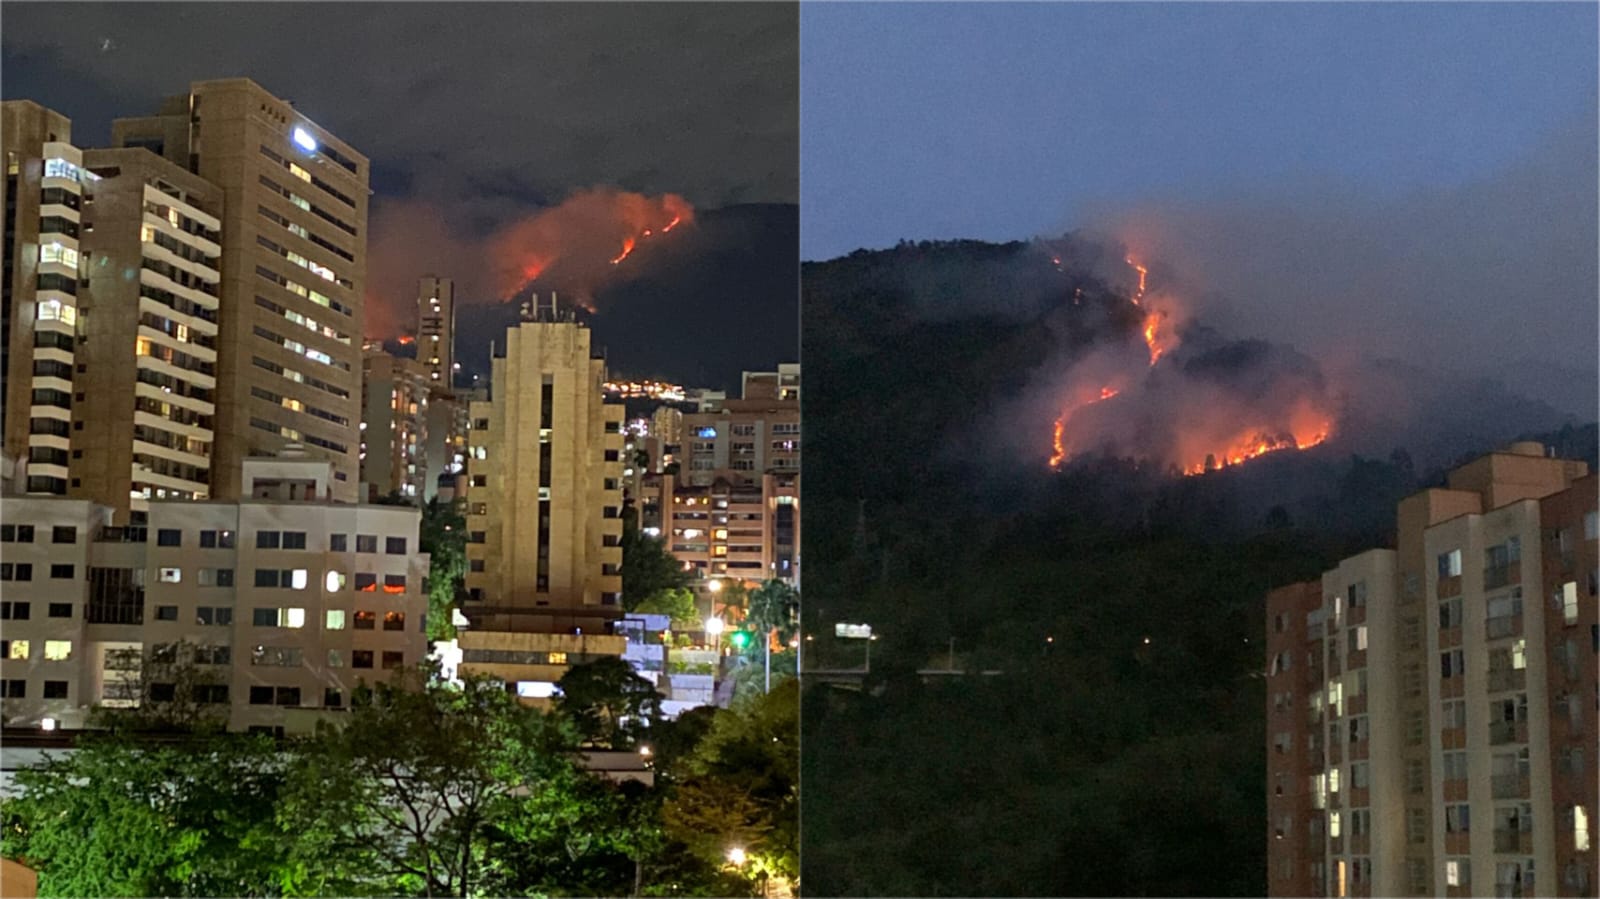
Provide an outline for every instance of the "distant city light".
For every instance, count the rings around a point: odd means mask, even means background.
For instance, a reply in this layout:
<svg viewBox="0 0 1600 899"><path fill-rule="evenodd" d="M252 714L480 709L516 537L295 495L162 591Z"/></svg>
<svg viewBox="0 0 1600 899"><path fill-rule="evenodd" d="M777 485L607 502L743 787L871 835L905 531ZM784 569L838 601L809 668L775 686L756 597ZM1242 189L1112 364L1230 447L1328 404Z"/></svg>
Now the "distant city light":
<svg viewBox="0 0 1600 899"><path fill-rule="evenodd" d="M296 126L293 130L293 142L308 152L315 152L318 148L318 144L315 138L307 131L303 127Z"/></svg>
<svg viewBox="0 0 1600 899"><path fill-rule="evenodd" d="M602 384L604 392L619 395L626 398L647 397L653 399L669 401L684 401L687 393L682 385L650 380L641 381L607 381Z"/></svg>

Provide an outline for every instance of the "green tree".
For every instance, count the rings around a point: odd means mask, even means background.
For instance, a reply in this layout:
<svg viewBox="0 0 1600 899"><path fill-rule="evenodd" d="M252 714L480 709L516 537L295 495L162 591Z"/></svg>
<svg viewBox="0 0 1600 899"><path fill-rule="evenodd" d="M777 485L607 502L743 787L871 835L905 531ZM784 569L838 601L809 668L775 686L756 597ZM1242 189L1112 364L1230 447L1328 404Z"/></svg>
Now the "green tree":
<svg viewBox="0 0 1600 899"><path fill-rule="evenodd" d="M284 762L270 737L217 734L155 744L125 733L87 739L72 753L47 757L43 765L16 772L16 791L0 804L4 821L0 849L7 858L21 859L38 871L40 896L274 896L287 859L274 822L274 806L284 780Z"/></svg>
<svg viewBox="0 0 1600 899"><path fill-rule="evenodd" d="M638 512L630 505L624 507L622 514L623 532L621 538L622 558L621 573L623 606L628 611L634 611L640 603L661 591L682 589L688 586L690 578L682 564L667 551L665 541L644 534L638 526Z"/></svg>
<svg viewBox="0 0 1600 899"><path fill-rule="evenodd" d="M675 767L673 775L681 781L662 811L668 836L681 840L697 857L709 863L721 863L730 847L743 848L751 860L747 873L795 879L798 875L799 680L787 679L767 694L756 693L735 701L734 708L718 712L692 754Z"/></svg>
<svg viewBox="0 0 1600 899"><path fill-rule="evenodd" d="M685 588L669 588L655 592L638 604L632 611L639 613L665 615L670 616L673 627L679 629L697 629L702 624L694 595L691 591Z"/></svg>
<svg viewBox="0 0 1600 899"><path fill-rule="evenodd" d="M279 812L284 831L293 836L293 876L286 879L286 889L298 895L356 895L372 893L466 896L482 892L496 865L491 855L495 822L511 812L520 796L538 794L548 783L566 777L573 762L560 751L567 739L550 719L524 706L497 681L468 679L459 687L436 683L420 671L410 671L393 683L380 685L337 726L322 726L290 778Z"/></svg>
<svg viewBox="0 0 1600 899"><path fill-rule="evenodd" d="M660 704L664 698L649 681L637 674L627 662L617 657L608 657L570 668L557 683L560 695L555 704L557 712L572 725L586 744L616 749L632 748L651 727L660 721Z"/></svg>
<svg viewBox="0 0 1600 899"><path fill-rule="evenodd" d="M467 569L466 550L467 535L463 506L459 500L443 502L436 496L423 507L420 530L419 551L430 554L430 569L427 581L429 604L427 619L427 632L429 640L438 641L453 639L455 635L452 613L458 598L464 591L464 580Z"/></svg>

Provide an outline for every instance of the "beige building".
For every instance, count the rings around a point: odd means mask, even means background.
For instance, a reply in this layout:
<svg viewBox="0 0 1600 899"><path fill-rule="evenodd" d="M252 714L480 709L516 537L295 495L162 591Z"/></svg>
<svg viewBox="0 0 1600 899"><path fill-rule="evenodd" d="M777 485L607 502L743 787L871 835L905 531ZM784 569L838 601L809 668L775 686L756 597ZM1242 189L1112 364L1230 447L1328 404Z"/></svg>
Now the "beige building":
<svg viewBox="0 0 1600 899"><path fill-rule="evenodd" d="M784 364L777 373L744 372L744 396L719 402L714 409L672 416L666 423L679 430L682 441L672 459L680 465L677 474L648 475L642 482L639 495L640 522L648 534L657 528L671 553L704 578L729 578L757 582L776 577L798 584L800 533L800 455L799 365Z"/></svg>
<svg viewBox="0 0 1600 899"><path fill-rule="evenodd" d="M112 139L118 147L145 147L217 185L223 192L221 307L212 495L226 500L240 497L243 458L274 454L292 444L303 444L333 464L335 497L352 502L358 493L361 354L365 281L369 170L367 159L330 132L247 78L194 82L187 93L168 99L155 116L115 120Z"/></svg>
<svg viewBox="0 0 1600 899"><path fill-rule="evenodd" d="M1316 894L1335 896L1504 896L1591 895L1595 858L1588 833L1595 783L1592 766L1585 775L1581 747L1595 745L1582 706L1593 708L1593 687L1580 673L1581 637L1591 643L1586 666L1592 670L1600 636L1578 632L1593 617L1594 594L1580 601L1580 558L1594 560L1593 480L1583 463L1547 457L1539 444L1518 444L1451 471L1445 487L1426 490L1401 501L1396 550L1373 550L1346 560L1323 578L1321 607L1310 613L1295 606L1293 589L1271 595L1267 614L1275 628L1304 615L1306 659L1281 649L1268 666L1268 693L1275 699L1291 692L1300 663L1322 667L1323 684L1269 733L1268 756L1304 751L1317 770L1307 781L1275 781L1268 807L1290 808L1302 790L1317 813L1290 823L1317 836L1304 855L1270 841L1269 893L1298 896L1308 882ZM1551 571L1571 580L1547 583Z"/></svg>
<svg viewBox="0 0 1600 899"><path fill-rule="evenodd" d="M319 718L347 710L353 690L424 660L427 556L418 552L420 512L412 507L337 504L332 465L289 448L280 458L246 460L240 481L247 495L238 502L152 501L146 525L113 527L111 509L82 499L0 497L4 634L1 709L7 726L36 726L48 718L67 730L83 726L93 705L116 707L174 700L225 707L229 728L308 732Z"/></svg>
<svg viewBox="0 0 1600 899"><path fill-rule="evenodd" d="M209 497L214 429L219 315L221 190L145 149L85 150L84 165L100 177L90 185L83 215L83 274L79 329L83 339L79 352L69 495L112 507L116 525L142 518L152 499L204 499Z"/></svg>
<svg viewBox="0 0 1600 899"><path fill-rule="evenodd" d="M0 303L0 403L4 454L26 467L22 489L31 494L65 495L69 488L75 367L78 361L81 214L87 189L97 178L82 165L82 153L72 145L69 119L29 101L0 102L0 138L6 158L4 272L3 299Z"/></svg>
<svg viewBox="0 0 1600 899"><path fill-rule="evenodd" d="M429 381L436 388L446 391L453 389L456 366L453 353L453 339L455 323L454 280L427 275L419 279L418 298L418 326L416 344L418 361L427 366Z"/></svg>
<svg viewBox="0 0 1600 899"><path fill-rule="evenodd" d="M620 617L622 405L603 402L604 361L593 352L590 331L568 314L558 312L551 303L507 331L504 355L492 359L490 399L472 403L467 487L469 627L460 637L464 673L495 673L533 699L558 677L559 667L593 655L621 655L626 638L609 636L608 625Z"/></svg>
<svg viewBox="0 0 1600 899"><path fill-rule="evenodd" d="M361 478L365 498L370 500L396 493L414 504L425 501L428 486L436 475L429 453L432 396L429 367L421 361L392 356L374 344L363 355L363 412L360 437Z"/></svg>

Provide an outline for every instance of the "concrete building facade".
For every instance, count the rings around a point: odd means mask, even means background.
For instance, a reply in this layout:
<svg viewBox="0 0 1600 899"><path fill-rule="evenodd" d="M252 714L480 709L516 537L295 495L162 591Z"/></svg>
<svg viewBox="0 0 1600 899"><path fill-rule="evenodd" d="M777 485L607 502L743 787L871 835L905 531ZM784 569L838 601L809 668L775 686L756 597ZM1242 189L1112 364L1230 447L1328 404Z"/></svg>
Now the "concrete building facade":
<svg viewBox="0 0 1600 899"><path fill-rule="evenodd" d="M1410 496L1397 508L1397 549L1371 551L1345 560L1322 579L1321 632L1307 628L1306 639L1324 658L1323 687L1283 722L1307 722L1299 731L1269 733L1268 758L1283 754L1279 744L1306 745L1322 768L1307 781L1275 782L1269 807L1299 802L1293 790L1306 789L1313 812L1306 828L1326 834L1326 849L1298 856L1272 842L1271 895L1364 895L1504 896L1581 895L1595 882L1588 823L1596 781L1583 753L1594 744L1589 717L1597 705L1592 679L1600 632L1580 630L1593 614L1594 598L1582 596L1585 559L1594 571L1594 477L1581 462L1548 458L1539 444L1518 444L1451 471L1444 486ZM1268 621L1296 614L1294 589L1269 595ZM1269 666L1269 693L1278 698L1291 679L1276 655Z"/></svg>
<svg viewBox="0 0 1600 899"><path fill-rule="evenodd" d="M350 503L358 493L361 351L364 317L369 160L327 130L247 78L194 82L187 93L168 99L155 116L119 119L113 123L113 142L120 147L144 147L205 178L223 191L221 308L212 496L234 500L242 494L240 474L245 457L275 454L291 444L304 445L334 465L336 497Z"/></svg>
<svg viewBox="0 0 1600 899"><path fill-rule="evenodd" d="M203 179L145 149L85 150L84 165L100 177L89 188L83 219L83 294L80 298L80 345L69 494L111 507L116 525L146 514L151 499L207 499L210 488L218 360L221 191Z"/></svg>
<svg viewBox="0 0 1600 899"><path fill-rule="evenodd" d="M36 726L49 717L65 730L82 728L92 708L178 702L214 709L232 730L310 731L319 718L347 710L354 691L423 661L427 651L425 632L427 556L418 552L420 512L412 507L336 504L332 465L290 451L280 458L247 460L241 481L249 495L237 502L155 500L150 505L147 525L113 526L113 509L81 499L0 497L5 586L1 709L7 726Z"/></svg>
<svg viewBox="0 0 1600 899"><path fill-rule="evenodd" d="M435 392L430 383L430 369L421 361L391 356L379 346L371 346L363 354L363 409L360 432L361 480L365 497L368 501L394 493L413 503L425 501L428 486L435 479L434 460L429 456L430 442L431 406Z"/></svg>
<svg viewBox="0 0 1600 899"><path fill-rule="evenodd" d="M419 279L417 303L418 311L418 325L416 341L418 361L427 366L429 383L438 390L453 391L455 366L453 343L455 322L454 283L452 279L428 275Z"/></svg>
<svg viewBox="0 0 1600 899"><path fill-rule="evenodd" d="M69 490L72 441L72 412L79 332L81 215L87 189L98 177L82 166L82 152L71 144L71 120L28 100L0 102L0 135L6 160L4 270L0 290L0 417L3 421L3 453L27 467L23 489L34 494L65 496Z"/></svg>
<svg viewBox="0 0 1600 899"><path fill-rule="evenodd" d="M466 498L468 532L467 627L459 632L463 674L487 674L504 680L529 702L544 703L567 666L623 653L627 639L610 631L621 615L622 404L604 402L605 362L592 351L590 330L552 304L527 312L525 320L507 331L504 355L493 358L489 398L471 402Z"/></svg>

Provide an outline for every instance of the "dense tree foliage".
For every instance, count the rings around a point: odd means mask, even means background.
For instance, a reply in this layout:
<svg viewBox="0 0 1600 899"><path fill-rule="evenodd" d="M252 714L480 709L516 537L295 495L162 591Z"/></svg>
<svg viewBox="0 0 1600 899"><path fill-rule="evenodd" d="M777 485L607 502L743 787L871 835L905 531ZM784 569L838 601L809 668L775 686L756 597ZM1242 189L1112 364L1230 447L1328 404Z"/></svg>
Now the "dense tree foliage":
<svg viewBox="0 0 1600 899"><path fill-rule="evenodd" d="M617 657L607 657L596 661L571 667L557 683L560 695L556 702L556 710L574 729L585 744L614 749L633 748L660 720L660 704L664 698L650 682L635 672L629 663Z"/></svg>
<svg viewBox="0 0 1600 899"><path fill-rule="evenodd" d="M661 592L683 589L688 586L690 578L680 562L668 552L663 539L645 535L639 527L637 511L626 505L622 511L623 531L621 539L622 555L622 599L625 609L633 612L642 603Z"/></svg>
<svg viewBox="0 0 1600 899"><path fill-rule="evenodd" d="M699 630L702 623L693 592L686 588L663 588L653 593L636 605L632 611L639 613L665 615L669 616L673 628L683 630Z"/></svg>
<svg viewBox="0 0 1600 899"><path fill-rule="evenodd" d="M0 849L40 871L40 896L232 896L755 895L762 876L792 875L796 729L792 699L689 712L678 722L656 722L648 729L658 767L654 785L615 782L587 772L580 762L580 738L563 713L548 715L522 705L499 684L472 680L452 687L411 671L402 679L362 693L338 725L292 740L213 733L159 735L132 729L114 731L17 775L18 793L0 804ZM736 834L750 847L751 861L741 867L698 843L682 821L704 815L717 822L725 795L748 797L754 808ZM621 704L633 709L634 692L623 684Z"/></svg>
<svg viewBox="0 0 1600 899"><path fill-rule="evenodd" d="M429 640L440 641L453 639L455 635L452 613L464 591L464 581L467 570L466 545L468 537L462 502L458 501L444 502L436 496L424 505L420 529L419 548L421 552L431 554L427 582L429 605L427 616L427 631Z"/></svg>

